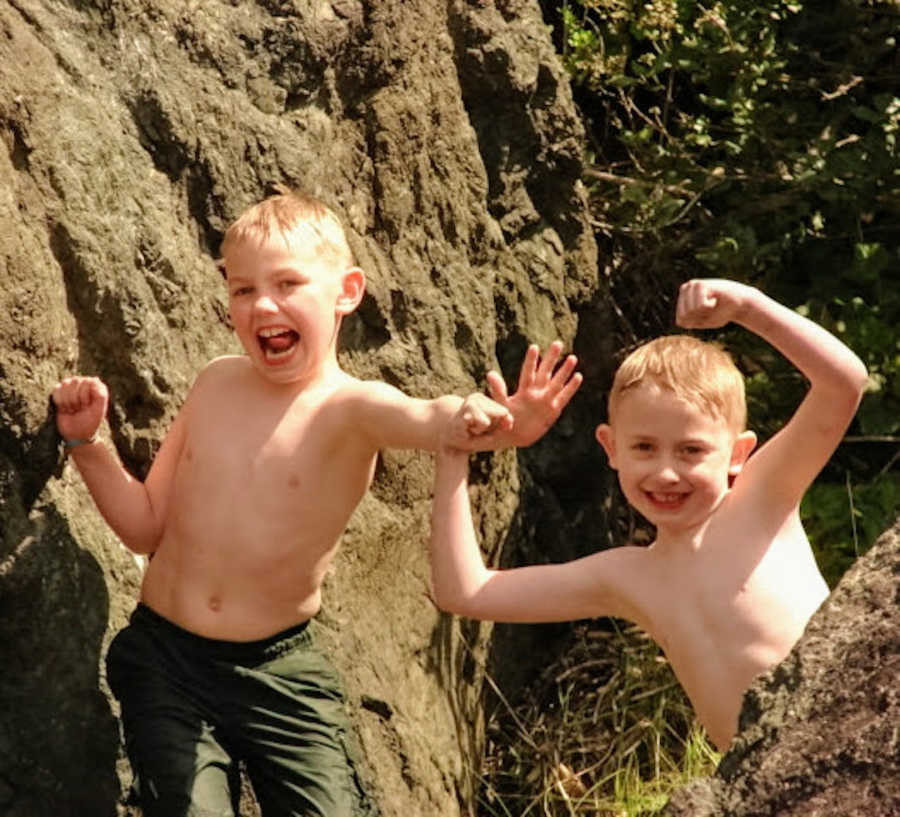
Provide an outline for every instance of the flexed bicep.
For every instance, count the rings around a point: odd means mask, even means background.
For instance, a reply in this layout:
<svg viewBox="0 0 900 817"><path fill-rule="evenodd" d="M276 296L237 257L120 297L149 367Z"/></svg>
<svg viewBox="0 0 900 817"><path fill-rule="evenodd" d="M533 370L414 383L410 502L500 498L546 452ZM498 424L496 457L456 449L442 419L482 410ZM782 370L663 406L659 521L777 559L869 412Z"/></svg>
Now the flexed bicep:
<svg viewBox="0 0 900 817"><path fill-rule="evenodd" d="M739 322L771 344L803 374L810 384L808 392L788 423L751 458L740 478L745 487L757 488L775 508L790 509L798 504L803 494L837 448L854 416L867 381L866 368L857 356L842 342L823 327L755 290L750 290L739 316Z"/></svg>

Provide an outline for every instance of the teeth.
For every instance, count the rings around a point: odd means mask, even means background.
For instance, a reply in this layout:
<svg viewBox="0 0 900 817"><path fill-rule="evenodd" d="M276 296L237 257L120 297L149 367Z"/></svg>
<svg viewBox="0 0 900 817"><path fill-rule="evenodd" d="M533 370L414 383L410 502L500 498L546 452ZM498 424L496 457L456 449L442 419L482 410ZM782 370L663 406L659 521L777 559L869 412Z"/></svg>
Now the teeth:
<svg viewBox="0 0 900 817"><path fill-rule="evenodd" d="M284 333L290 330L283 328L277 328L273 327L271 328L266 328L259 331L258 334L261 337L268 338L276 336Z"/></svg>
<svg viewBox="0 0 900 817"><path fill-rule="evenodd" d="M651 495L655 501L668 504L674 503L680 500L682 495L677 493L659 493L655 492Z"/></svg>

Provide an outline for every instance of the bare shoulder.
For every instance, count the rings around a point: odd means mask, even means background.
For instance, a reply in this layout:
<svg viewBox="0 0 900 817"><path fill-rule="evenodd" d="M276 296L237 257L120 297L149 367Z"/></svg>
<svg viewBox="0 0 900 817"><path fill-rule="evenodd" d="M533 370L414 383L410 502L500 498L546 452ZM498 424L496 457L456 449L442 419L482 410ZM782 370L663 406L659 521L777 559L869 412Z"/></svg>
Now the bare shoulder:
<svg viewBox="0 0 900 817"><path fill-rule="evenodd" d="M703 537L717 551L721 548L733 555L735 559L719 566L720 570L749 571L772 554L779 554L778 560L782 561L790 553L809 554L810 546L799 516L799 499L792 500L784 498L773 500L769 488L758 472L749 471L740 475L731 489L715 511Z"/></svg>
<svg viewBox="0 0 900 817"><path fill-rule="evenodd" d="M206 364L199 372L191 390L191 394L204 393L225 387L236 379L245 376L252 368L247 358L239 355L228 355L215 358Z"/></svg>
<svg viewBox="0 0 900 817"><path fill-rule="evenodd" d="M606 549L589 555L578 560L579 569L585 570L599 586L609 585L611 590L616 591L624 587L629 587L646 576L656 559L651 548L633 545L626 545Z"/></svg>
<svg viewBox="0 0 900 817"><path fill-rule="evenodd" d="M246 371L249 364L246 359L240 356L231 355L216 358L207 363L198 373L179 412L179 416L187 417L194 413L195 406L219 399L222 392L231 388L236 378L240 377Z"/></svg>
<svg viewBox="0 0 900 817"><path fill-rule="evenodd" d="M213 380L218 378L246 372L250 369L251 365L246 357L242 355L224 355L215 358L208 362L200 372L197 379L199 383L200 379L208 380Z"/></svg>
<svg viewBox="0 0 900 817"><path fill-rule="evenodd" d="M659 592L657 564L659 560L653 549L645 546L627 545L596 552L571 564L584 573L584 577L604 599L607 615L615 615L647 627L651 618L651 607L654 596Z"/></svg>
<svg viewBox="0 0 900 817"><path fill-rule="evenodd" d="M367 380L357 378L342 371L336 382L333 395L334 399L363 404L377 404L392 399L405 396L399 389L379 380Z"/></svg>

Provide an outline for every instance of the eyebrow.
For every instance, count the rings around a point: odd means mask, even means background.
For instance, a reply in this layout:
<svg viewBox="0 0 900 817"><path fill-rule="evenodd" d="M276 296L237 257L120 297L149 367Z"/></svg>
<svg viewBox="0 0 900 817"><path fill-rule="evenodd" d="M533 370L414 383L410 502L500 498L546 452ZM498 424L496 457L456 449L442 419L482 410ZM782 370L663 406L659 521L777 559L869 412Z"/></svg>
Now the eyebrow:
<svg viewBox="0 0 900 817"><path fill-rule="evenodd" d="M286 274L293 274L305 279L309 278L308 274L298 267L288 266L279 267L268 272L262 277L267 278L271 278ZM246 282L255 276L249 276L237 274L229 273L228 278L229 281L235 281Z"/></svg>

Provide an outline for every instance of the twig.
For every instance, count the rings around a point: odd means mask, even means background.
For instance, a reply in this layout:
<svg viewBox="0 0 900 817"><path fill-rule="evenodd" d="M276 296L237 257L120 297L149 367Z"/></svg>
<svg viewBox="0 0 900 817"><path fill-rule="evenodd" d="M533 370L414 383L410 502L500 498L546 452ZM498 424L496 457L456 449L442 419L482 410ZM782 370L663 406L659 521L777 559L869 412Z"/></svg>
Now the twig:
<svg viewBox="0 0 900 817"><path fill-rule="evenodd" d="M866 442L891 443L900 444L900 437L888 435L849 435L844 437L843 442L855 443Z"/></svg>
<svg viewBox="0 0 900 817"><path fill-rule="evenodd" d="M602 181L630 186L653 187L657 186L656 182L625 176L618 175L586 167L583 171L583 175L587 177ZM687 196L692 195L693 191L689 189L675 185L661 185L662 189L669 193Z"/></svg>
<svg viewBox="0 0 900 817"><path fill-rule="evenodd" d="M859 76L853 76L848 82L841 85L835 90L832 92L821 92L822 101L830 101L846 94L846 93L857 85L863 82L863 77Z"/></svg>
<svg viewBox="0 0 900 817"><path fill-rule="evenodd" d="M845 475L846 479L846 485L850 509L850 517L853 536L855 556L858 558L859 554L857 529L855 517L855 508L853 498L852 486L850 480L849 470Z"/></svg>
<svg viewBox="0 0 900 817"><path fill-rule="evenodd" d="M883 468L879 472L876 479L880 478L885 475L900 458L900 449L898 449L893 456Z"/></svg>

